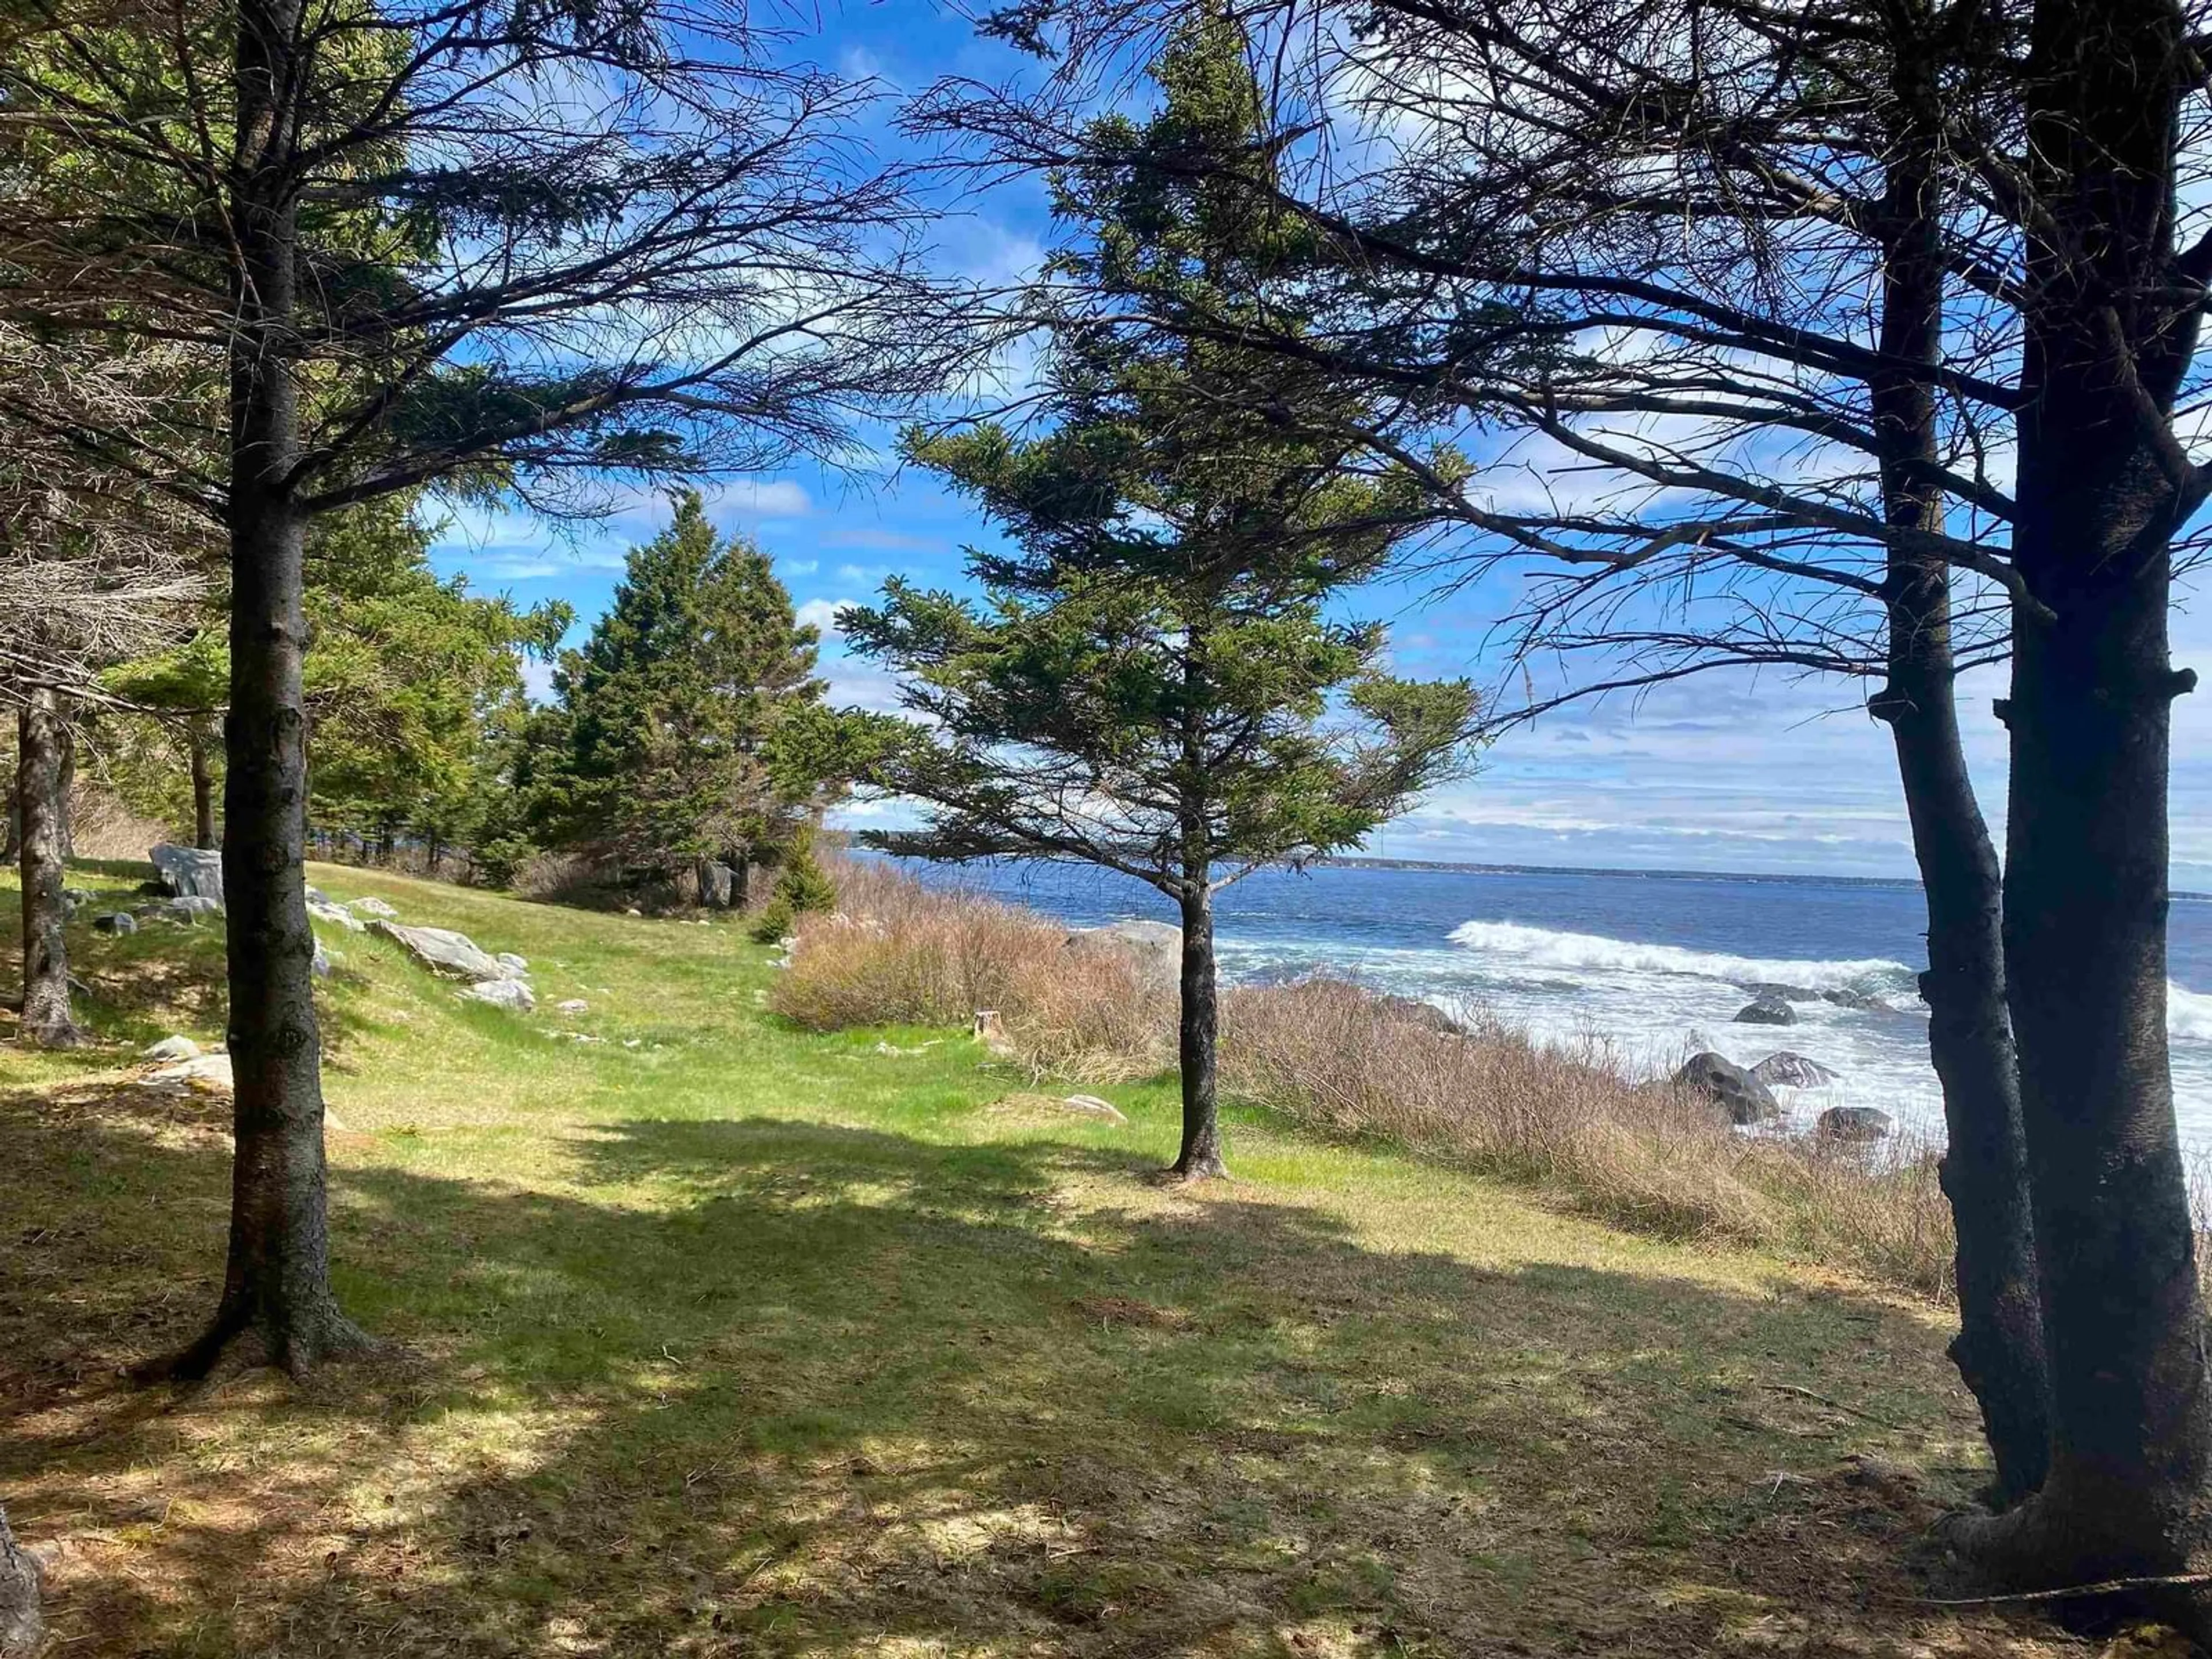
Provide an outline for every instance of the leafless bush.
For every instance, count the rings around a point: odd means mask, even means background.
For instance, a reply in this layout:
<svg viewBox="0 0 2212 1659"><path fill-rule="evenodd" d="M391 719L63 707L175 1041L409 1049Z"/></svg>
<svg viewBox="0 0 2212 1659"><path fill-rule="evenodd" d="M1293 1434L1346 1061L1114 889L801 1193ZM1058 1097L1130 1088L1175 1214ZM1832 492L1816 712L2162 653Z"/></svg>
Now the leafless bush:
<svg viewBox="0 0 2212 1659"><path fill-rule="evenodd" d="M168 826L137 813L116 793L80 775L70 790L70 817L72 855L82 860L143 860L152 845L173 838Z"/></svg>
<svg viewBox="0 0 2212 1659"><path fill-rule="evenodd" d="M1507 1024L1476 1014L1463 1036L1429 1028L1395 1000L1344 981L1315 979L1285 986L1235 988L1224 999L1220 1077L1225 1092L1334 1136L1386 1140L1458 1167L1532 1186L1577 1210L1644 1233L1779 1249L1835 1264L1916 1294L1946 1299L1952 1291L1953 1233L1929 1149L1909 1139L1872 1148L1837 1146L1810 1136L1743 1135L1709 1106L1664 1085L1636 1085L1598 1036L1564 1048L1540 1044ZM1070 952L1064 926L969 891L927 887L888 865L847 860L834 869L842 897L839 914L804 922L792 966L772 994L776 1011L810 1028L966 1024L978 1009L998 1009L1007 1044L1031 1067L1088 1079L1154 1074L1175 1063L1172 993L1146 985L1135 964L1103 952Z"/></svg>
<svg viewBox="0 0 2212 1659"><path fill-rule="evenodd" d="M1012 1054L1034 1068L1096 1082L1153 1073L1171 1062L1175 1048L1171 1000L1146 983L1137 964L1111 953L1070 951L1066 928L1036 913L962 890L928 887L890 866L861 860L827 861L841 901L835 915L802 919L792 969L780 981L771 1000L777 1012L812 1030L897 1024L967 1024L979 1010L995 1010Z"/></svg>

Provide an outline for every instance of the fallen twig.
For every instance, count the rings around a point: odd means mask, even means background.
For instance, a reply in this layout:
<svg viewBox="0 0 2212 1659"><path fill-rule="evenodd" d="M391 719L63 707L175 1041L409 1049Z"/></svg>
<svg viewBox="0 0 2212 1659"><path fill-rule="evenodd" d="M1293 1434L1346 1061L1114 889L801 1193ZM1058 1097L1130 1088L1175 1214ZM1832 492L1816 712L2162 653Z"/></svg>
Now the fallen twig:
<svg viewBox="0 0 2212 1659"><path fill-rule="evenodd" d="M1764 1382L1759 1385L1767 1390L1801 1397L1829 1408L1894 1431L1903 1431L1905 1425L1873 1413L1856 1407L1802 1386L1772 1382Z"/></svg>

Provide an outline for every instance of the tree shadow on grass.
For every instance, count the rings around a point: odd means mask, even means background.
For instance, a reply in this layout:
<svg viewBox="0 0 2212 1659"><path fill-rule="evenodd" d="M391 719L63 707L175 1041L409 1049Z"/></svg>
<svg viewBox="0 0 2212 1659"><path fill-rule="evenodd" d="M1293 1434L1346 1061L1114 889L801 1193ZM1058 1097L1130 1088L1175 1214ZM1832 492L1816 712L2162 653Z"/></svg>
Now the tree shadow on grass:
<svg viewBox="0 0 2212 1659"><path fill-rule="evenodd" d="M63 1115L0 1102L11 1217L46 1209L54 1231L18 1252L37 1266L0 1299L0 1352L39 1358L3 1395L17 1421L0 1455L0 1495L28 1538L64 1538L52 1620L76 1653L1159 1654L1699 1652L1758 1644L1808 1652L2061 1650L2044 1628L1929 1609L1909 1565L1933 1502L1919 1482L1844 1453L1943 1463L1971 1433L1931 1334L1897 1310L1837 1295L1746 1295L1703 1283L1553 1263L1489 1272L1446 1255L1377 1252L1328 1214L1249 1188L1194 1198L1145 1186L1145 1159L1053 1142L963 1146L801 1121L629 1121L577 1133L570 1185L542 1191L447 1177L425 1147L342 1169L336 1230L348 1304L411 1356L331 1371L303 1389L250 1373L193 1395L129 1395L94 1381L100 1370L181 1336L213 1294L226 1164L219 1139L122 1100ZM1848 1406L1830 1407L1767 1384L1808 1385Z"/></svg>

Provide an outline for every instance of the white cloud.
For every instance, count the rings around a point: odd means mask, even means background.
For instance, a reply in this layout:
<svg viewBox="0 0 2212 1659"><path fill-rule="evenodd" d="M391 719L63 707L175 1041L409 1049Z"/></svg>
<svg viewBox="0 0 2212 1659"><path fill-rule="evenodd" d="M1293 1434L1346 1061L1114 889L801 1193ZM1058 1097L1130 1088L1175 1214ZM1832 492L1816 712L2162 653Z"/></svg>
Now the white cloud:
<svg viewBox="0 0 2212 1659"><path fill-rule="evenodd" d="M858 602L849 599L814 599L797 606L796 619L801 626L811 626L818 629L825 641L837 638L842 631L837 620L838 613L843 609Z"/></svg>
<svg viewBox="0 0 2212 1659"><path fill-rule="evenodd" d="M711 506L748 516L775 517L802 517L811 512L813 501L802 485L787 479L741 481L724 487L714 493Z"/></svg>

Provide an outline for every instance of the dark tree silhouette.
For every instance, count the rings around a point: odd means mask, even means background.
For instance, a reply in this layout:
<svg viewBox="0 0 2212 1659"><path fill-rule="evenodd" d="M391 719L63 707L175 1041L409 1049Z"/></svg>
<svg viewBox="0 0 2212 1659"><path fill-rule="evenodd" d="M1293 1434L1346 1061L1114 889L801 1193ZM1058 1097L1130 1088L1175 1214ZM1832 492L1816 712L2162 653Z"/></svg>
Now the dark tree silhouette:
<svg viewBox="0 0 2212 1659"><path fill-rule="evenodd" d="M1525 617L1528 643L1632 653L1616 684L1647 684L1734 660L1881 678L1869 707L1893 726L1929 897L1931 1033L1953 1132L1946 1175L1960 1227L1961 1368L1980 1395L2008 1495L2035 1495L1972 1538L2002 1571L2045 1583L2175 1571L2197 1559L2208 1508L2204 1355L2165 1048L2166 732L2175 693L2164 632L2175 544L2202 503L2209 476L2177 434L2212 248L2180 236L2182 188L2201 158L2196 21L2179 0L1684 3L1684 0L1382 0L1338 29L1262 12L1263 58L1285 64L1273 136L1276 207L1299 213L1334 249L1334 325L1287 334L1169 289L1145 297L1146 319L1183 337L1233 338L1395 390L1423 409L1504 427L1575 489L1532 510L1505 510L1447 478L1439 492L1494 544L1563 568ZM1158 25L1153 8L1079 2L1006 14L1000 25L1063 53L1055 94L1023 101L969 85L939 88L928 113L977 134L999 163L1064 165L1085 153L1067 103ZM1952 685L1960 666L2011 649L2013 783L2002 890L1957 740ZM1718 605L1690 618L1655 617L1650 592L1685 580ZM1186 155L1167 170L1224 169Z"/></svg>
<svg viewBox="0 0 2212 1659"><path fill-rule="evenodd" d="M124 471L212 520L228 541L230 679L223 823L237 1145L232 1238L222 1303L206 1332L166 1369L198 1374L242 1334L294 1371L362 1341L329 1292L319 1053L303 888L302 538L314 516L426 483L504 494L548 511L586 511L610 481L771 468L801 453L835 457L851 417L933 387L947 364L953 331L902 252L910 211L901 179L870 167L851 127L874 94L822 71L779 65L780 39L740 4L353 3L353 0L240 0L210 9L170 0L56 0L0 22L0 93L9 106L12 189L0 210L0 314L46 338L155 338L176 352L175 418L163 424L80 416L45 425L93 464ZM42 419L0 384L0 418Z"/></svg>

